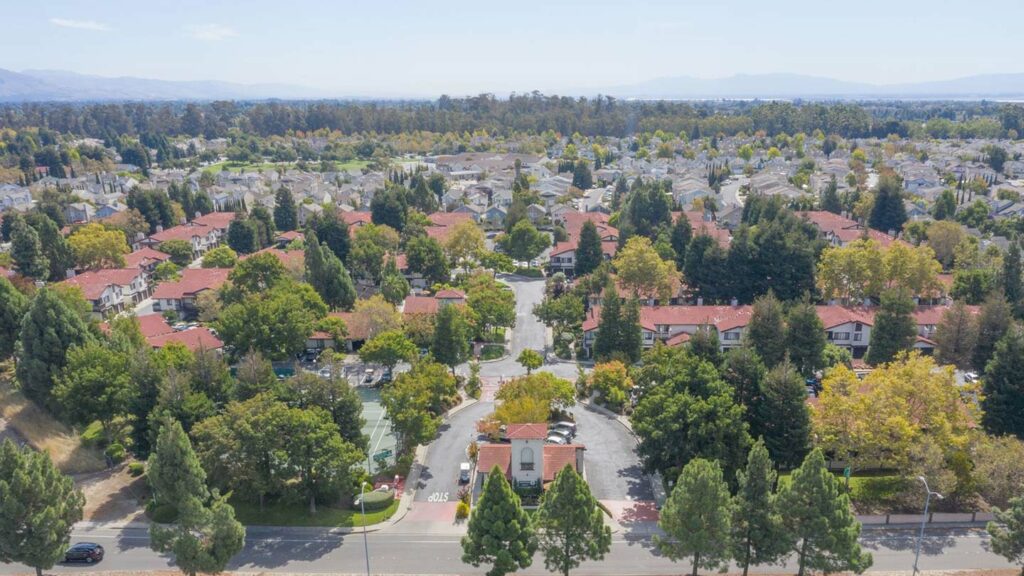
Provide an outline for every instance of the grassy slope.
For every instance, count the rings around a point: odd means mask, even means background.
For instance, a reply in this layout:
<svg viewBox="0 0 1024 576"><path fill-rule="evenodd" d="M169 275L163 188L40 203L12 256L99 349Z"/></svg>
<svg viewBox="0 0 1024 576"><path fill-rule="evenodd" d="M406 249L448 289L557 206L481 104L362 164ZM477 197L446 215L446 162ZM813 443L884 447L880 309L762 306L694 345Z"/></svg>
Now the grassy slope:
<svg viewBox="0 0 1024 576"><path fill-rule="evenodd" d="M266 505L262 513L257 504L246 502L232 501L237 519L244 524L249 525L339 527L358 527L375 524L388 519L395 513L399 505L397 498L387 509L367 513L365 519L359 511L319 506L316 516L309 516L306 505L277 503Z"/></svg>
<svg viewBox="0 0 1024 576"><path fill-rule="evenodd" d="M0 415L16 433L36 449L47 452L62 471L69 474L75 474L99 471L105 468L104 458L99 451L83 445L79 436L29 400L13 385L13 368L9 363L0 367Z"/></svg>

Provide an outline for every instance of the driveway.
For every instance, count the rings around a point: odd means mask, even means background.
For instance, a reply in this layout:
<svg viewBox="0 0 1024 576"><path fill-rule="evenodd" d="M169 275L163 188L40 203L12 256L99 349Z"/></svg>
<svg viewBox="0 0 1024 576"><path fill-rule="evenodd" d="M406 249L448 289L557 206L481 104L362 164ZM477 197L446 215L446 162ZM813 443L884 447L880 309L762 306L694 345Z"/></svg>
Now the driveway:
<svg viewBox="0 0 1024 576"><path fill-rule="evenodd" d="M653 500L653 495L648 481L643 473L640 460L635 450L636 444L634 437L624 426L613 418L579 404L571 410L578 426L578 433L574 441L586 446L585 458L586 478L595 497L600 500L626 501Z"/></svg>
<svg viewBox="0 0 1024 576"><path fill-rule="evenodd" d="M477 437L476 421L493 411L493 402L478 402L461 410L441 425L438 437L429 446L423 465L414 501L419 502L454 502L457 498L456 494L461 486L458 481L460 463L469 461L466 451L468 444Z"/></svg>

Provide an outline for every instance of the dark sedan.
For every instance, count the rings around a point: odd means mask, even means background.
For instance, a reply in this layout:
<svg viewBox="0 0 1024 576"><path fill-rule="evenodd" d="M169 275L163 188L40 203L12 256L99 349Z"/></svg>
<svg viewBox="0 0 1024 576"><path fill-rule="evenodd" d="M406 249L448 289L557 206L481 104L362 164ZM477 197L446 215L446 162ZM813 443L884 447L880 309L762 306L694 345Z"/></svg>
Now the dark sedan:
<svg viewBox="0 0 1024 576"><path fill-rule="evenodd" d="M77 562L94 563L102 560L104 556L104 550L102 546L97 543L76 543L65 552L64 562Z"/></svg>

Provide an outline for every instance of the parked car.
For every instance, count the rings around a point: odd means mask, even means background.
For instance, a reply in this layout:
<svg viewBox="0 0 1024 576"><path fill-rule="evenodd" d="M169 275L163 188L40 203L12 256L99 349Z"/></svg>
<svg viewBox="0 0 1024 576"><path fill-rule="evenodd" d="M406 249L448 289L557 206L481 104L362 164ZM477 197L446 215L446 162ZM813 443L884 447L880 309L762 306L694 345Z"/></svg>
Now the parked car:
<svg viewBox="0 0 1024 576"><path fill-rule="evenodd" d="M315 373L322 378L329 378L332 376L332 372L330 368L324 367L326 368L321 368Z"/></svg>
<svg viewBox="0 0 1024 576"><path fill-rule="evenodd" d="M461 484L465 484L469 483L470 479L470 465L467 461L460 464L459 483Z"/></svg>
<svg viewBox="0 0 1024 576"><path fill-rule="evenodd" d="M72 545L65 553L64 558L64 562L79 562L92 563L101 561L104 556L104 550L102 546L98 544L89 542L83 542Z"/></svg>
<svg viewBox="0 0 1024 576"><path fill-rule="evenodd" d="M571 431L573 437L577 432L577 426L574 422L568 421L560 421L551 425L550 428L563 428Z"/></svg>
<svg viewBox="0 0 1024 576"><path fill-rule="evenodd" d="M365 384L369 384L373 383L374 379L375 371L372 369L365 369L363 381Z"/></svg>
<svg viewBox="0 0 1024 576"><path fill-rule="evenodd" d="M548 431L549 436L558 436L563 438L568 442L572 440L573 436L572 431L566 428L553 428Z"/></svg>
<svg viewBox="0 0 1024 576"><path fill-rule="evenodd" d="M555 434L549 434L545 441L548 443L552 444L565 445L569 443L563 436Z"/></svg>
<svg viewBox="0 0 1024 576"><path fill-rule="evenodd" d="M389 371L385 371L382 375L379 381L380 384L384 384L389 383L392 381L393 377L392 373Z"/></svg>

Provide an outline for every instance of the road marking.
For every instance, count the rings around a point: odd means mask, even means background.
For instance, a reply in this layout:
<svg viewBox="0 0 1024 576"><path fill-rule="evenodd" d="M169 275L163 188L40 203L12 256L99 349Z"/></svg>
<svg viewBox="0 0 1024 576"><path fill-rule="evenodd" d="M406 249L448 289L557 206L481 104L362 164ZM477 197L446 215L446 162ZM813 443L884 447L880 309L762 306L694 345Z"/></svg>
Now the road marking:
<svg viewBox="0 0 1024 576"><path fill-rule="evenodd" d="M386 415L386 410L381 404L381 412L379 417L371 434L371 442L374 435L375 435L380 424ZM383 438L386 434L382 433L378 438L376 443L370 453L375 453L381 442Z"/></svg>

